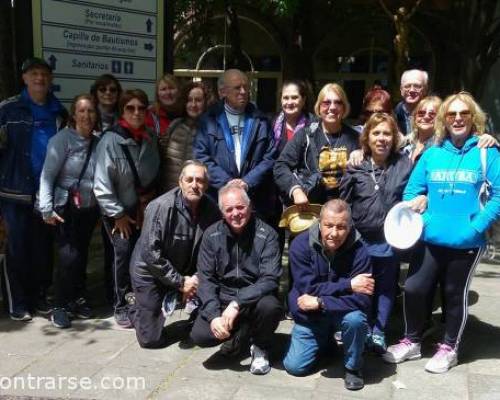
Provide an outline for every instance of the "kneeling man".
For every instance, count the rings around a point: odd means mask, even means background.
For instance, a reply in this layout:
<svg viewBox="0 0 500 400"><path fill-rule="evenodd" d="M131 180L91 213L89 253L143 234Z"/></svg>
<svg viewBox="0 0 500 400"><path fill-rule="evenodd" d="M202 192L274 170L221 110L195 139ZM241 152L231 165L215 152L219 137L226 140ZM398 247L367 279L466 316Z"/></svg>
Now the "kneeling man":
<svg viewBox="0 0 500 400"><path fill-rule="evenodd" d="M216 223L205 232L200 249L198 261L198 274L200 283L198 293L202 306L191 333L194 343L200 346L213 346L225 341L221 348L223 354L238 354L248 338L251 342L250 351L252 358L250 372L259 375L268 373L270 369L268 351L273 334L279 323L282 311L279 301L276 296L281 269L278 235L272 228L253 215L249 197L241 186L229 183L219 190L219 205L224 220Z"/></svg>
<svg viewBox="0 0 500 400"><path fill-rule="evenodd" d="M289 294L289 306L295 323L291 336L291 342L283 363L287 372L293 375L305 375L311 370L319 355L333 340L334 332L341 331L344 351L345 387L350 390L358 390L364 386L361 370L362 366L364 344L368 330L367 317L371 304L371 297L374 287L374 281L371 276L372 266L369 256L352 224L350 206L342 200L336 199L327 202L322 208L319 222L295 238L290 248L289 257L293 279L293 287Z"/></svg>
<svg viewBox="0 0 500 400"><path fill-rule="evenodd" d="M141 347L151 348L162 347L166 341L163 329L165 320L162 304L165 298L170 299L169 305L175 304L177 299L185 302L195 298L199 281L195 274L198 250L204 230L221 218L216 204L204 195L208 185L208 172L206 166L198 161L189 160L184 163L179 179L179 187L175 188L152 201L146 209L141 235L136 245L131 259L130 272L136 302L130 309L130 319L136 331L136 336Z"/></svg>

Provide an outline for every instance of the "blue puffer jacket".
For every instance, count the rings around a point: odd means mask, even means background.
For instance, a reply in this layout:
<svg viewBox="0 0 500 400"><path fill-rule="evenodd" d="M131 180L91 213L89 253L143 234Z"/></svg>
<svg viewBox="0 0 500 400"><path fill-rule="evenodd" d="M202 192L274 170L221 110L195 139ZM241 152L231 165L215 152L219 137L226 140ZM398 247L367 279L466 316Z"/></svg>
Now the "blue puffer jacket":
<svg viewBox="0 0 500 400"><path fill-rule="evenodd" d="M296 322L307 323L319 318L325 313L330 312L344 314L358 309L368 314L371 306L371 296L351 292L351 279L360 274L372 272L372 263L366 249L360 239L359 233L353 229L342 246L333 254L329 255L325 254L321 242L318 222L307 231L302 233L295 238L291 245L289 258L293 277L293 286L288 296L290 312ZM298 309L297 298L304 294L321 297L324 303L324 311L305 312Z"/></svg>
<svg viewBox="0 0 500 400"><path fill-rule="evenodd" d="M37 189L38 177L34 177L31 156L34 119L28 101L21 95L17 95L0 103L0 199L26 204L32 204ZM67 114L65 109L53 95L49 94L47 103L56 116L56 129L60 130L66 122Z"/></svg>
<svg viewBox="0 0 500 400"><path fill-rule="evenodd" d="M193 145L193 156L207 165L210 177L210 186L209 195L215 196L217 190L233 179L242 179L248 185L249 194L256 208L261 210L269 207L267 200L265 185L272 184L272 171L276 153L270 131L270 126L266 117L255 108L252 104L248 104L245 113L245 124L242 142L241 168L239 172L235 160L231 134L223 104L221 101L211 108L202 116Z"/></svg>

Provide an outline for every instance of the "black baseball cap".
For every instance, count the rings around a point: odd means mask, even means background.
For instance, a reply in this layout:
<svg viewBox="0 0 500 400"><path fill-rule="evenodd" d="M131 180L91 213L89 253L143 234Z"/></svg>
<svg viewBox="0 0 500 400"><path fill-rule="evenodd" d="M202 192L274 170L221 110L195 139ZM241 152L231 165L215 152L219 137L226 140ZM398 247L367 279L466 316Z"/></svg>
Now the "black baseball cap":
<svg viewBox="0 0 500 400"><path fill-rule="evenodd" d="M25 60L22 65L21 69L22 73L26 72L30 69L36 67L43 67L47 68L50 72L52 72L52 68L51 67L44 59L36 57L32 57Z"/></svg>

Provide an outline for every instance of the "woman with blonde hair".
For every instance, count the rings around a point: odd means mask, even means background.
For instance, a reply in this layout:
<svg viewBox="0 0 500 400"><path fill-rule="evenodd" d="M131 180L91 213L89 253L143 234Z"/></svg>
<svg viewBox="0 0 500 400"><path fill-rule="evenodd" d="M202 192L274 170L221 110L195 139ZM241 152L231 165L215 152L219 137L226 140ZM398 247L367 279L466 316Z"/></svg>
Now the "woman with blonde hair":
<svg viewBox="0 0 500 400"><path fill-rule="evenodd" d="M158 137L165 135L170 124L174 119L181 116L183 106L180 101L180 84L176 77L170 74L166 74L157 81L155 89L155 100L152 106L149 107L146 117L146 126L152 129Z"/></svg>
<svg viewBox="0 0 500 400"><path fill-rule="evenodd" d="M340 181L345 171L350 153L359 147L359 134L343 122L350 112L350 105L346 95L341 86L335 83L329 83L323 87L318 95L314 110L319 120L314 122L298 131L285 146L274 166L274 179L284 198L298 206L304 206L310 203L323 203L332 198L338 198Z"/></svg>
<svg viewBox="0 0 500 400"><path fill-rule="evenodd" d="M423 331L429 308L438 280L443 286L446 306L443 311L445 316L445 334L434 355L426 364L425 369L433 373L444 373L457 364L457 353L466 323L468 292L471 280L485 244L485 232L500 215L500 154L497 147L480 150L478 146L479 137L484 134L486 118L484 113L471 95L464 91L446 98L437 113L435 124L435 144L426 151L415 166L403 196L412 205L415 198L424 194L428 197L427 209L423 212L424 228L421 245L416 251L416 264L406 280L404 292L405 336L399 343L389 347L383 357L386 362L396 363L419 358ZM485 204L480 204L479 195L485 180L490 183L491 194ZM482 150L486 156L484 168L481 158Z"/></svg>
<svg viewBox="0 0 500 400"><path fill-rule="evenodd" d="M438 111L442 103L442 99L437 96L427 96L420 101L415 108L411 116L412 124L412 130L409 136L410 143L404 148L404 152L408 154L412 161L416 163L423 153L426 150L434 144L436 139L435 132L435 122ZM478 147L491 147L498 144L494 137L485 133L479 137Z"/></svg>

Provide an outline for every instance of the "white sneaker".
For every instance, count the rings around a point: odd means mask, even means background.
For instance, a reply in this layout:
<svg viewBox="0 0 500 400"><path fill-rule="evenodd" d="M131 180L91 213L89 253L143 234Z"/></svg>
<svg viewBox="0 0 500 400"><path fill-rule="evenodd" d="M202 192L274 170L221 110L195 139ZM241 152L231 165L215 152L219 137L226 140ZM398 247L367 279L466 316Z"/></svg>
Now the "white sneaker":
<svg viewBox="0 0 500 400"><path fill-rule="evenodd" d="M250 368L250 372L255 375L264 375L268 373L271 369L269 361L268 353L253 343L250 348L250 353L252 357L252 360Z"/></svg>
<svg viewBox="0 0 500 400"><path fill-rule="evenodd" d="M421 358L421 353L420 351L421 347L420 343L415 343L404 337L399 343L388 347L386 353L383 354L382 357L385 362L397 364L407 360L412 360Z"/></svg>
<svg viewBox="0 0 500 400"><path fill-rule="evenodd" d="M457 357L457 352L451 347L445 344L438 344L438 349L434 356L426 363L425 370L432 373L445 373L451 368L457 365L458 362Z"/></svg>

